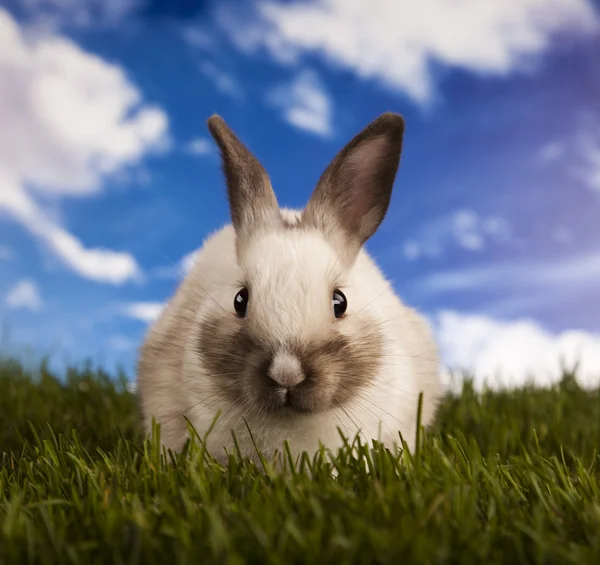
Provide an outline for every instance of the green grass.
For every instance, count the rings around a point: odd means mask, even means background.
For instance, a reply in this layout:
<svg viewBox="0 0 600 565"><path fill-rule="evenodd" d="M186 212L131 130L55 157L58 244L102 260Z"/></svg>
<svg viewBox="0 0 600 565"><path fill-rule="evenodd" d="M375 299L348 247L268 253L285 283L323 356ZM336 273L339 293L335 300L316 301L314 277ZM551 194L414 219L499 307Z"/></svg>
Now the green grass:
<svg viewBox="0 0 600 565"><path fill-rule="evenodd" d="M510 392L476 394L468 383L460 396L448 397L441 408L437 427L424 435L418 454L406 454L403 464L379 447L349 446L338 454L323 454L286 474L261 471L234 456L226 469L209 460L198 441L183 456L163 457L155 442L142 441L136 398L126 390L125 383L92 369L72 370L60 381L43 366L32 376L13 360L0 363L0 563L337 563L600 563L600 460L597 450L600 439L600 390L582 391L571 374L551 390L527 388ZM334 466L339 476L331 477Z"/></svg>

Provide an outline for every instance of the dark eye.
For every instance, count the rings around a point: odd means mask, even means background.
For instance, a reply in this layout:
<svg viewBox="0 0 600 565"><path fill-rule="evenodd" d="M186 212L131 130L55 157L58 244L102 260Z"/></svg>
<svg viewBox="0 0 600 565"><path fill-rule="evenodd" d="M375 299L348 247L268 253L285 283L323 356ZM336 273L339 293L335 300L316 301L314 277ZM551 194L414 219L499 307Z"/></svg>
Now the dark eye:
<svg viewBox="0 0 600 565"><path fill-rule="evenodd" d="M337 288L333 293L333 299L332 297L333 304L334 314L336 318L341 318L345 314L347 307L347 300L344 294Z"/></svg>
<svg viewBox="0 0 600 565"><path fill-rule="evenodd" d="M239 317L244 318L246 314L248 304L249 296L248 290L246 288L242 288L236 295L234 299L234 306L235 310Z"/></svg>

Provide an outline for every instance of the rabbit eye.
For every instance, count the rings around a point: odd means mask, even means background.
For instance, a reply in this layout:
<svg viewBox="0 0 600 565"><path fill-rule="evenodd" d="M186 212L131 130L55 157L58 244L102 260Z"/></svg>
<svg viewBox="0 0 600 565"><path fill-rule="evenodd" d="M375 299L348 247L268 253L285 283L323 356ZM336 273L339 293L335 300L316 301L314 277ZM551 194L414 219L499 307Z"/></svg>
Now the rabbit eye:
<svg viewBox="0 0 600 565"><path fill-rule="evenodd" d="M347 300L344 294L338 289L333 291L333 296L332 300L333 304L334 314L336 318L341 318L345 314L347 307Z"/></svg>
<svg viewBox="0 0 600 565"><path fill-rule="evenodd" d="M239 317L244 318L246 314L248 304L249 296L248 290L246 288L242 288L236 295L234 299L234 306L235 310Z"/></svg>

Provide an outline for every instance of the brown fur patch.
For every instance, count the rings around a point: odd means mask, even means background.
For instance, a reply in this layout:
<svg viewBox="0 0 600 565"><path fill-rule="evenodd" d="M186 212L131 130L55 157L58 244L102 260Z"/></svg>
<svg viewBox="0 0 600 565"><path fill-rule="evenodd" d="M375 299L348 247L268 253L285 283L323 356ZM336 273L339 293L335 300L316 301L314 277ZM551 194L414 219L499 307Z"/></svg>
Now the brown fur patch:
<svg viewBox="0 0 600 565"><path fill-rule="evenodd" d="M232 221L235 229L247 232L266 226L276 225L279 220L278 203L272 188L268 174L258 160L233 132L220 116L212 115L207 122L209 131L219 147L223 172L225 177Z"/></svg>
<svg viewBox="0 0 600 565"><path fill-rule="evenodd" d="M201 359L202 364L206 367L212 378L223 383L223 395L233 402L240 402L242 398L242 381L250 362L250 358L255 355L256 347L253 341L247 333L243 325L232 314L231 318L215 317L203 323L200 328L198 347L198 354Z"/></svg>
<svg viewBox="0 0 600 565"><path fill-rule="evenodd" d="M232 318L214 318L201 325L198 347L198 353L211 378L223 385L223 396L233 403L249 403L251 409L273 411L289 410L297 412L320 412L346 403L352 399L373 379L381 364L382 336L376 325L366 324L359 338L353 339L343 335L333 328L331 337L306 344L296 343L287 344L287 350L299 359L306 379L288 392L287 401L283 400L283 389L266 375L274 354L274 349L267 340L256 339L250 334L247 320ZM332 320L332 325L345 322Z"/></svg>

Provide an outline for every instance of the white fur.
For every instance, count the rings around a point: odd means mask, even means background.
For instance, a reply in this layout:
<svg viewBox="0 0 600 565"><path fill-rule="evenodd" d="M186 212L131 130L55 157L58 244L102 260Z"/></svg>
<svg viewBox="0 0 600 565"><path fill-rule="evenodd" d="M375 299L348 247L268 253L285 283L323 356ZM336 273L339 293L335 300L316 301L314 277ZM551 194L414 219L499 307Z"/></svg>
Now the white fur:
<svg viewBox="0 0 600 565"><path fill-rule="evenodd" d="M342 445L337 426L352 440L359 430L363 440L377 439L393 450L399 445L399 431L413 450L416 430L418 395L424 393L422 424L431 424L442 391L438 370L437 350L429 327L424 318L402 303L366 251L361 249L352 268L342 273L335 251L317 231L291 230L268 232L253 239L237 265L234 230L229 224L208 238L201 249L190 272L159 318L150 329L142 351L138 387L148 430L153 415L162 426L162 441L169 449L180 450L186 437L186 430L178 416L184 413L202 437L220 410L221 416L208 438L208 448L218 459L233 448L231 430L235 432L244 455L256 458L253 444L247 432L245 419L260 450L268 455L281 448L286 439L295 453L303 451L314 452L321 443L334 450ZM253 282L249 313L262 332L283 343L290 335L307 341L326 332L331 323L331 312L323 307L323 292L328 292L330 285L341 281L348 300L347 320L339 324L340 331L360 336L362 315L377 319L385 336L382 368L367 388L353 401L324 413L285 416L261 415L243 405L235 405L222 396L203 365L202 354L197 352L198 330L202 321L233 310L233 300L244 278ZM298 216L298 211L281 210L288 217Z"/></svg>

